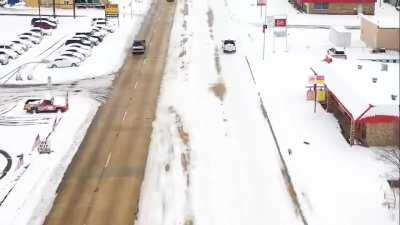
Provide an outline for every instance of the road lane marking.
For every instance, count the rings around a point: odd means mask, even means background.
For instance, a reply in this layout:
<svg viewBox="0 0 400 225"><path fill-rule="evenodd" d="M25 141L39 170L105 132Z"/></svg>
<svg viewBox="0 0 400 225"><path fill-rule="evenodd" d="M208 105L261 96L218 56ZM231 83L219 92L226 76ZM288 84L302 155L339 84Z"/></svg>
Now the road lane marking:
<svg viewBox="0 0 400 225"><path fill-rule="evenodd" d="M123 120L124 121L127 113L125 110L123 117L122 121Z"/></svg>
<svg viewBox="0 0 400 225"><path fill-rule="evenodd" d="M111 156L111 152L110 152L107 159L105 166L106 167L108 167L110 160Z"/></svg>
<svg viewBox="0 0 400 225"><path fill-rule="evenodd" d="M137 88L138 82L136 80L134 87L135 90Z"/></svg>

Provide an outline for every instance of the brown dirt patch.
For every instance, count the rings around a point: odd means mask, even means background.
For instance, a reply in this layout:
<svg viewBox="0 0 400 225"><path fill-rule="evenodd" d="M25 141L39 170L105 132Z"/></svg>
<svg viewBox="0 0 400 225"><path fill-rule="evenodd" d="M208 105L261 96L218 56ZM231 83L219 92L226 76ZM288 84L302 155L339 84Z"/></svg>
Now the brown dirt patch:
<svg viewBox="0 0 400 225"><path fill-rule="evenodd" d="M212 90L216 97L218 97L222 102L223 100L226 92L226 88L225 85L223 81L221 81L217 83L210 88Z"/></svg>

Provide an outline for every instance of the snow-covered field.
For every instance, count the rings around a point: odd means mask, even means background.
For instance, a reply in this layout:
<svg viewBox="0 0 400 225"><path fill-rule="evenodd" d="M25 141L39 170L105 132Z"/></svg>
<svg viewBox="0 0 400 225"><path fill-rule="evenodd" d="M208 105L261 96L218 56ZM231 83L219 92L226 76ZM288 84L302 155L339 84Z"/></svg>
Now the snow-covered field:
<svg viewBox="0 0 400 225"><path fill-rule="evenodd" d="M286 50L284 38L277 38L273 52L272 31L267 31L265 60L262 59L263 36L261 25L264 19L253 1L201 1L181 0L178 6L170 48L170 59L166 69L152 139L139 210L137 225L208 224L275 224L286 225L303 224L292 200L293 193L287 186L281 172L284 168L260 106L259 95L268 113L305 219L308 224L394 225L399 223L398 209L386 209L384 196L391 192L385 180L397 175L391 166L377 159L376 150L358 146L351 147L341 135L339 126L335 118L318 106L317 113L313 114L313 103L305 100L307 80L312 73L310 67L320 63L332 45L329 41L329 30L292 28L288 30L288 46ZM297 14L286 1L268 1L267 15L287 15L289 25L326 25L360 26L359 16L317 15ZM351 30L352 36L351 47L345 49L350 59L354 60L373 57L360 39L360 30ZM237 39L238 53L231 55L222 54L220 40L227 38ZM376 11L384 14L392 12L391 6L385 4ZM398 52L388 52L385 57L398 59ZM251 75L250 68L254 75L254 83Z"/></svg>
<svg viewBox="0 0 400 225"><path fill-rule="evenodd" d="M11 167L7 173L0 181L0 224L41 224L50 208L55 197L55 191L64 173L81 142L99 106L106 98L110 89L114 76L118 71L124 60L130 45L152 1L135 1L132 6L134 10L132 14L129 5L130 1L120 1L121 8L120 23L115 32L107 35L102 43L94 48L91 55L78 68L47 69L45 64L30 64L20 67L27 63L50 59L57 54L65 39L77 32L89 30L91 18L105 15L103 10L78 10L76 19L69 17L59 17L59 27L50 35L44 38L42 42L27 51L17 59L11 61L8 65L0 67L0 83L4 85L17 85L17 87L0 86L0 149L8 153L11 157ZM28 114L23 110L24 102L30 98L43 98L47 96L55 96L64 99L68 92L69 98L69 109L66 113L50 114ZM3 27L0 42L5 43L14 39L17 35L30 29L30 17L6 15L1 17ZM47 136L52 153L48 154L39 154L34 145L37 135L43 141ZM35 13L35 10L22 7L1 9L0 13ZM7 159L0 154L0 173L7 165ZM50 75L53 85L51 89L44 86L30 86L40 84L46 84ZM57 14L71 14L71 10L57 10ZM51 9L42 9L42 13L51 13ZM12 72L17 68L21 68L18 73ZM23 160L19 159L18 155L23 155ZM22 80L15 79L18 75ZM27 79L30 75L34 79Z"/></svg>

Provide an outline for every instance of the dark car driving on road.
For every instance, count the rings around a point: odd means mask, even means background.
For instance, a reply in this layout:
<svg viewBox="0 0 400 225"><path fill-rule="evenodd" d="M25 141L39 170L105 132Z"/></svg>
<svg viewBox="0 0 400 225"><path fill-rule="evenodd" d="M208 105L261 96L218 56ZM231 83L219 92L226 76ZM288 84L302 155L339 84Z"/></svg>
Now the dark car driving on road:
<svg viewBox="0 0 400 225"><path fill-rule="evenodd" d="M143 54L145 52L146 46L145 40L134 40L133 44L132 45L132 53L135 54Z"/></svg>

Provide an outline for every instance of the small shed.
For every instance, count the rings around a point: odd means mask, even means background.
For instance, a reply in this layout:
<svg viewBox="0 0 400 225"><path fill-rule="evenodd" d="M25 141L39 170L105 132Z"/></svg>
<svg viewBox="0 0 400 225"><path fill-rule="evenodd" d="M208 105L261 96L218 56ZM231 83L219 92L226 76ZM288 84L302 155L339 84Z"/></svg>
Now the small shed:
<svg viewBox="0 0 400 225"><path fill-rule="evenodd" d="M329 64L322 64L316 69L319 74L325 75L326 105L326 110L334 114L340 126L343 135L350 144L356 143L368 146L400 146L400 132L399 107L400 101L399 75L399 64L395 63L390 63L383 67L381 63L364 61L335 60Z"/></svg>

